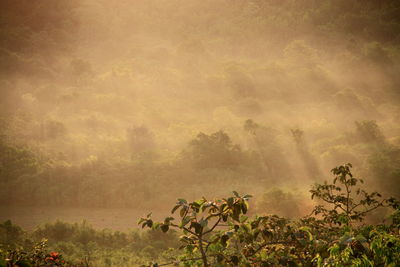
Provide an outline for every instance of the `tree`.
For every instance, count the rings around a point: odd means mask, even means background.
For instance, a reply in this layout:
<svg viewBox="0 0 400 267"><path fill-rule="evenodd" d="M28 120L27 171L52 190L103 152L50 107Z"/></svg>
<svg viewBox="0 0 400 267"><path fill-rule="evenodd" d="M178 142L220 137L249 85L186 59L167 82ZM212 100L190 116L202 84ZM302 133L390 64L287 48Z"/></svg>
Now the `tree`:
<svg viewBox="0 0 400 267"><path fill-rule="evenodd" d="M355 122L356 128L356 132L362 140L363 141L369 143L377 143L381 144L385 142L384 137L379 127L376 122L377 121L371 120L366 120L362 121L357 121Z"/></svg>
<svg viewBox="0 0 400 267"><path fill-rule="evenodd" d="M7 144L0 139L0 182L7 182L12 181L19 177L23 175L31 175L36 173L39 167L39 161L36 155L32 151L25 147L19 147L9 144Z"/></svg>
<svg viewBox="0 0 400 267"><path fill-rule="evenodd" d="M183 152L186 157L198 168L234 168L239 165L242 157L242 152L239 146L232 144L230 137L226 133L222 131L218 131L210 135L199 133L196 138L192 140L189 144L188 149Z"/></svg>
<svg viewBox="0 0 400 267"><path fill-rule="evenodd" d="M363 183L363 180L355 178L351 172L352 165L349 163L333 168L331 171L335 176L333 183L329 184L326 182L323 184L315 184L311 190L310 190L312 198L317 198L323 201L327 204L333 206L333 209L328 209L322 205L316 206L312 212L316 215L322 215L324 221L330 223L349 226L355 221L362 221L367 214L372 211L387 204L389 200L382 199L380 194L376 192L369 193L360 188L356 188L358 183Z"/></svg>

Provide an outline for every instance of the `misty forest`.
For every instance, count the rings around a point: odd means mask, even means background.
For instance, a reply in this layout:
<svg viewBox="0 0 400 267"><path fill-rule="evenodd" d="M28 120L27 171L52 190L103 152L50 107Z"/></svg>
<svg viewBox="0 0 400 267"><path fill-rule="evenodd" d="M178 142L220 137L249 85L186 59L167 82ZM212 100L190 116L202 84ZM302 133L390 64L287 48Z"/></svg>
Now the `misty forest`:
<svg viewBox="0 0 400 267"><path fill-rule="evenodd" d="M400 266L400 1L395 0L0 0L0 267L67 266L73 267L138 266L290 266Z"/></svg>

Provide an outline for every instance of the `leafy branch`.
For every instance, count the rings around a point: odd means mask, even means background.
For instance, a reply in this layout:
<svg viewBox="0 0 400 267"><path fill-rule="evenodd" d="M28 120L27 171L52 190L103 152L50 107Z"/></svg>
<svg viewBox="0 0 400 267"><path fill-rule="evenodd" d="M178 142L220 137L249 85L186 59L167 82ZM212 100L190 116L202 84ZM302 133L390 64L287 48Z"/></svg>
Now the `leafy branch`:
<svg viewBox="0 0 400 267"><path fill-rule="evenodd" d="M323 184L315 184L311 190L310 189L312 199L315 198L319 199L332 206L332 209L327 209L324 205L319 205L315 207L312 213L315 215L322 215L325 222L341 225L342 224L349 226L355 221L362 221L368 213L380 207L388 206L389 200L385 199L377 192L368 193L360 188L356 187L358 183L364 183L363 179L358 179L354 177L351 171L352 165L349 163L334 168L331 171L335 176L331 185L326 182Z"/></svg>

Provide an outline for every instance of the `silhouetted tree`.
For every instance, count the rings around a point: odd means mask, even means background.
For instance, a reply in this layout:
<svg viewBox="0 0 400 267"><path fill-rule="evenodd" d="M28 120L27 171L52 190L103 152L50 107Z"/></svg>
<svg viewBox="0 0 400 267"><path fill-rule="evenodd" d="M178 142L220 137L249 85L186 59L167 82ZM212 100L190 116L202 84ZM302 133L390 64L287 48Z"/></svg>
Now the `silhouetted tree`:
<svg viewBox="0 0 400 267"><path fill-rule="evenodd" d="M230 137L226 133L222 131L218 131L210 135L199 133L196 138L191 141L190 142L187 150L184 151L184 156L191 160L196 167L201 168L233 168L237 167L240 163L243 155L241 150L239 146L232 144Z"/></svg>

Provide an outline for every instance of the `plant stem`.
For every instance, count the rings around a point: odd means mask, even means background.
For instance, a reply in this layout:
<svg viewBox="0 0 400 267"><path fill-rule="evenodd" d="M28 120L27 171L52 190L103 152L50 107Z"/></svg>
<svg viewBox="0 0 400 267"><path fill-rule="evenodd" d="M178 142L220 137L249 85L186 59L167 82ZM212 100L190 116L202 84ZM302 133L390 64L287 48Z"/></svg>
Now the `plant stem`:
<svg viewBox="0 0 400 267"><path fill-rule="evenodd" d="M201 232L198 238L199 238L198 242L199 240L199 248L201 255L204 267L209 267L206 254L203 247L202 233Z"/></svg>

